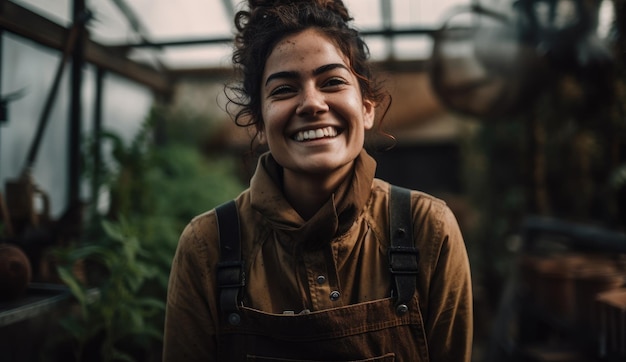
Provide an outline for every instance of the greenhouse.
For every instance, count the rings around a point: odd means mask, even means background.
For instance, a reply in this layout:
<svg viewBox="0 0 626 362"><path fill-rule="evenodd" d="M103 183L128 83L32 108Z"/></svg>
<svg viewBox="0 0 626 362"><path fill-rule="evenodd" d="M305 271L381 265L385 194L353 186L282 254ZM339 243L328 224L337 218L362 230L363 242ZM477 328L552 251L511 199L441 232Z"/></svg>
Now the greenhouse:
<svg viewBox="0 0 626 362"><path fill-rule="evenodd" d="M626 0L176 0L0 0L0 361L148 361L207 360L199 351L214 353L208 360L236 360L234 350L251 360L312 361L416 361L404 348L416 339L425 345L418 360L511 361L626 361ZM411 190L411 245L396 243L393 185ZM324 315L334 313L371 323L373 331L328 322ZM231 247L223 242L225 228L240 231L236 259L224 260ZM207 346L180 346L195 329L212 337ZM237 200L236 224L221 224L230 200ZM372 306L388 299L393 307L390 317ZM232 290L236 292L229 314L213 315L224 308ZM273 321L267 333L255 330L263 318ZM427 223L437 206L450 211ZM306 342L302 328L321 333ZM406 282L412 285L408 301L402 299ZM335 59L330 65L314 63L324 56ZM319 320L293 332L287 327ZM394 337L386 346L381 330ZM198 275L198 280L183 279L183 273ZM237 265L235 275L220 271ZM217 250L221 256L201 258ZM364 314L350 314L362 305ZM362 68L361 56L372 68Z"/></svg>

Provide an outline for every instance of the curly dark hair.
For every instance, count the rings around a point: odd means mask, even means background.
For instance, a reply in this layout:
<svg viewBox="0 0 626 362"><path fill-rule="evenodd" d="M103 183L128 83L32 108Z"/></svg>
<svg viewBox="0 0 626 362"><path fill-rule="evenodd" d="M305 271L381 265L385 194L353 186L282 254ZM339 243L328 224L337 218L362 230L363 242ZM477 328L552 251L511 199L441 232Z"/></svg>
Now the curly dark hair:
<svg viewBox="0 0 626 362"><path fill-rule="evenodd" d="M240 82L227 86L229 103L236 106L236 110L232 114L236 124L240 126L256 126L257 134L264 127L261 112L261 81L267 58L277 43L286 36L299 33L307 29L315 28L331 40L346 57L358 81L363 98L374 101L377 105L381 103L385 96L380 83L373 79L369 61L369 49L356 29L349 26L352 19L342 0L248 0L248 9L237 12L234 19L235 25L238 32L235 38L235 48L232 58L236 70L240 72Z"/></svg>

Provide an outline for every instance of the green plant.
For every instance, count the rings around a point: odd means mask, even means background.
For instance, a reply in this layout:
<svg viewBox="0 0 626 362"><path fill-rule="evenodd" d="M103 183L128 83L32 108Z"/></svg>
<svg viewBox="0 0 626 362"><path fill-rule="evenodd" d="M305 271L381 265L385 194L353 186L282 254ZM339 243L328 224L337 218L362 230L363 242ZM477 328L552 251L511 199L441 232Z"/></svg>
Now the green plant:
<svg viewBox="0 0 626 362"><path fill-rule="evenodd" d="M98 143L95 138L88 141L85 149L92 151L98 146L107 151L100 163L94 162L89 153L84 154L85 177L89 179L94 190L94 202L98 197L97 192L108 194L109 206L106 210L99 209L96 202L91 203L83 237L73 245L55 250L59 263L59 276L70 288L80 307L77 313L62 321L62 325L67 334L64 339L72 342L75 360L99 360L103 361L145 359L150 350L160 350L164 318L164 306L171 263L180 233L192 217L236 196L244 187L237 177L236 160L228 155L211 155L200 152L202 136L190 141L189 136L194 130L181 130L182 127L197 127L199 120L182 121L170 112L152 112L137 135L127 143L120 134L108 131L102 132ZM157 129L165 127L158 122L175 123L180 130L170 135L165 143L156 144L154 135ZM75 273L75 265L81 261L85 266L85 278ZM88 291L98 289L98 299L90 298ZM176 128L171 125L164 128Z"/></svg>
<svg viewBox="0 0 626 362"><path fill-rule="evenodd" d="M131 341L136 346L145 348L153 340L160 340L161 332L159 325L151 320L164 311L164 300L147 295L141 293L152 278L159 273L151 258L151 252L142 246L136 230L123 218L116 222L102 221L102 230L105 236L96 242L81 244L58 250L54 253L60 264L57 270L60 278L67 285L78 302L79 312L64 318L61 323L72 341L75 360L80 361L91 358L86 348L93 339L101 339L101 344L97 356L103 361L112 361L117 360L132 361L136 359L121 347ZM86 273L90 282L83 280L74 268L79 262L87 267Z"/></svg>

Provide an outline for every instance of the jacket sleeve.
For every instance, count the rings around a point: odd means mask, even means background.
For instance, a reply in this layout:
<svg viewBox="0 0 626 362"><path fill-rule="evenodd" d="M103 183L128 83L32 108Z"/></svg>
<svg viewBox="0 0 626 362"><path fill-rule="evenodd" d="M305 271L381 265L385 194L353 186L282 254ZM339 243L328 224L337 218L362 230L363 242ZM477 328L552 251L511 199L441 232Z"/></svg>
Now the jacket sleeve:
<svg viewBox="0 0 626 362"><path fill-rule="evenodd" d="M434 221L435 225L429 250L432 263L429 285L428 306L425 318L426 330L429 347L430 360L435 362L444 361L470 361L472 352L473 328L473 308L471 279L469 261L463 238L457 222L451 210L445 205L439 210L438 215Z"/></svg>
<svg viewBox="0 0 626 362"><path fill-rule="evenodd" d="M216 340L217 312L214 300L214 293L215 285L212 271L211 255L217 255L215 248L215 243L211 243L206 236L214 235L216 229L212 228L214 234L210 234L212 222L205 216L194 220L186 227L181 236L172 265L168 289L165 321L163 358L163 362L194 361L216 361ZM198 235L204 236L199 239Z"/></svg>

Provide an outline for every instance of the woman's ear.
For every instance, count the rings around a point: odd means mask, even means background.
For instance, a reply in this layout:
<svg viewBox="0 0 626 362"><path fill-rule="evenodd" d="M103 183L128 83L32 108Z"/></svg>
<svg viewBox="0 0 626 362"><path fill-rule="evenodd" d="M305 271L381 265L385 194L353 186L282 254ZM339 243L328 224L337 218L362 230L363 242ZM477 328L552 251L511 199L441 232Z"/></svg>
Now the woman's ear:
<svg viewBox="0 0 626 362"><path fill-rule="evenodd" d="M363 101L363 115L364 127L367 131L368 130L372 128L374 124L376 105L374 101L365 99Z"/></svg>
<svg viewBox="0 0 626 362"><path fill-rule="evenodd" d="M263 129L258 129L257 134L257 138L259 142L259 144L266 144L267 141L265 133Z"/></svg>

